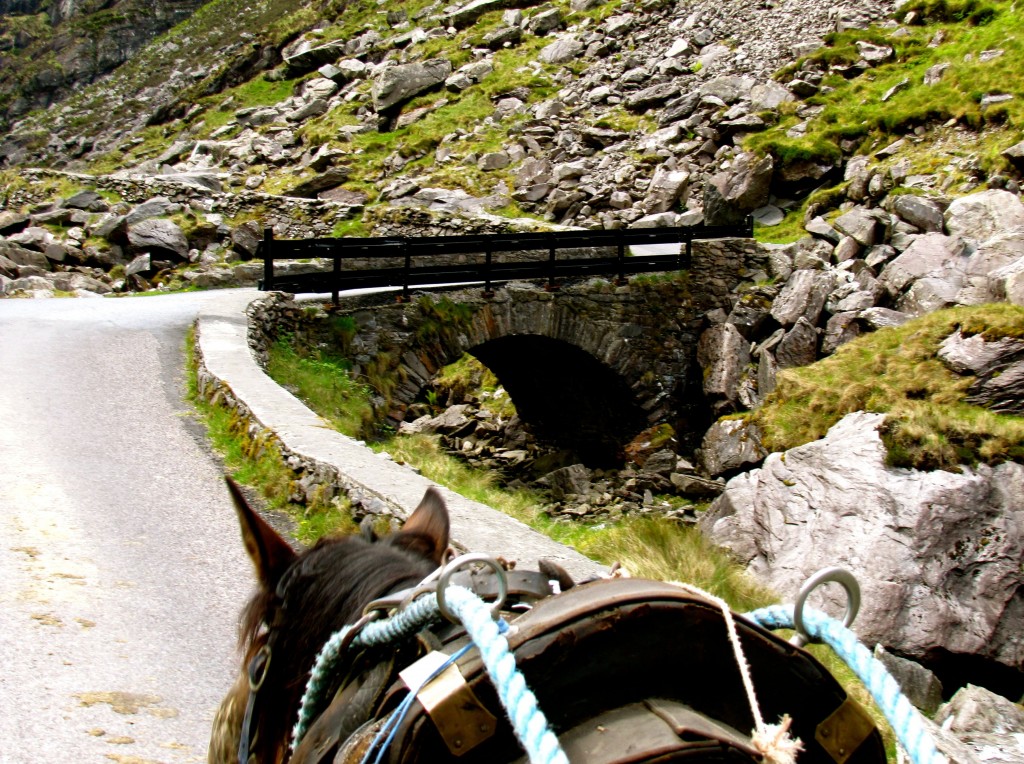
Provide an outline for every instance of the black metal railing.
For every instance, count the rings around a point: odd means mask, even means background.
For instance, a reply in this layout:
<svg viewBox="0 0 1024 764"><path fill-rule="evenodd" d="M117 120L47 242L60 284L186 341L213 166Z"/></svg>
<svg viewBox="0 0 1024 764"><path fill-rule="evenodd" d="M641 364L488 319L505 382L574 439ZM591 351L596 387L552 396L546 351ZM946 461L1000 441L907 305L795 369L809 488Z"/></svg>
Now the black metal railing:
<svg viewBox="0 0 1024 764"><path fill-rule="evenodd" d="M483 284L485 293L490 293L494 283L516 280L546 280L549 289L557 288L558 279L615 274L621 281L631 274L683 270L691 266L693 240L753 237L753 223L750 217L742 225L604 230L578 230L534 233L425 237L320 238L297 240L274 239L272 229L266 229L256 257L263 259L264 275L258 287L265 291L277 290L298 293L331 293L336 303L340 291L362 288L401 287L404 299L411 287L442 284ZM274 270L275 260L298 260L317 258L333 259L333 269L308 273L277 275ZM679 254L627 254L628 247L680 243ZM611 249L615 254L557 259L558 250ZM538 252L546 252L545 258L495 260L495 254ZM343 268L343 261L369 260L371 267ZM450 256L477 255L475 259L452 262ZM373 267L373 261L390 260L384 267Z"/></svg>

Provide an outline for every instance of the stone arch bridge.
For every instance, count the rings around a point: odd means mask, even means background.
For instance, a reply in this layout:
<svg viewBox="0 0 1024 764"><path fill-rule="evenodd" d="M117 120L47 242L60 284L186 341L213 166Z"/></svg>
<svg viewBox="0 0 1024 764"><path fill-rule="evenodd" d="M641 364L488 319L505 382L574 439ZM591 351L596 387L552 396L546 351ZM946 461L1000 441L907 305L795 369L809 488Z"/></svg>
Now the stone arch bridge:
<svg viewBox="0 0 1024 764"><path fill-rule="evenodd" d="M623 445L648 426L667 421L679 432L703 432L712 414L703 401L700 369L696 365L696 345L710 310L730 308L729 295L745 274L758 267L758 245L749 239L700 241L689 272L636 278L621 287L600 278L550 291L530 283L514 282L487 296L475 288L415 294L409 302L396 302L393 294L348 297L336 308L314 309L291 302L281 293L271 293L256 312L254 324L269 338L287 331L304 341L337 348L353 362L353 372L375 382L389 421L397 427L435 373L469 352L495 373L516 406L519 415L541 437L574 451L594 465L612 462Z"/></svg>

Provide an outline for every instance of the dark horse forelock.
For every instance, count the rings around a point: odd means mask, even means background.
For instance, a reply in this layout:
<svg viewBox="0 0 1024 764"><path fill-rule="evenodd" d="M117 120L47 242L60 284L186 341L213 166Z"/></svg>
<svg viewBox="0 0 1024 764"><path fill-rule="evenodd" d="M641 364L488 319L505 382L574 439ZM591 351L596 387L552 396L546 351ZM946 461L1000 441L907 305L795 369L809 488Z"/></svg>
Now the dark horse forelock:
<svg viewBox="0 0 1024 764"><path fill-rule="evenodd" d="M293 723L309 671L319 650L334 632L358 619L365 605L382 595L416 584L434 569L434 563L416 553L420 544L419 535L406 533L373 542L357 536L322 540L298 558L281 577L275 591L261 591L254 595L242 613L241 643L246 665L274 633L271 658L263 686L258 716L254 721L259 732L252 751L260 762L280 762Z"/></svg>

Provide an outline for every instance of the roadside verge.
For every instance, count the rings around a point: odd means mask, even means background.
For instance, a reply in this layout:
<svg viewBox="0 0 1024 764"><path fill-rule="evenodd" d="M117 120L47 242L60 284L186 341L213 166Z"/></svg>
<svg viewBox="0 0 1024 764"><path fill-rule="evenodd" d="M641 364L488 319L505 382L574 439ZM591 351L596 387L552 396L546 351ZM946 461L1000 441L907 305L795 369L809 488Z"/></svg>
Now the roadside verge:
<svg viewBox="0 0 1024 764"><path fill-rule="evenodd" d="M433 482L335 430L288 391L277 385L257 363L249 345L248 305L262 296L250 290L232 291L201 309L196 326L196 350L199 394L208 401L230 406L248 425L250 435L258 440L273 439L301 484L344 493L355 504L372 513L407 517ZM523 568L535 568L539 559L548 559L564 567L576 580L604 572L603 567L581 554L554 541L517 520L437 485L445 499L451 518L453 543L460 548L515 560Z"/></svg>

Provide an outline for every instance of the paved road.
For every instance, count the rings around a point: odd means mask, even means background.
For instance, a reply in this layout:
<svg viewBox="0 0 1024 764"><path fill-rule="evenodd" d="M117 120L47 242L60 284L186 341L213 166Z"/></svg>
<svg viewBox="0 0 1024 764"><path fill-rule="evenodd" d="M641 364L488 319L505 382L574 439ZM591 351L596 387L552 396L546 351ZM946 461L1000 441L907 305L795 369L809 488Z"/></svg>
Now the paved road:
<svg viewBox="0 0 1024 764"><path fill-rule="evenodd" d="M183 338L201 303L218 297L216 293L123 299L0 300L0 762L203 762L212 712L232 678L236 614L251 586L251 575L217 463L206 451L183 397Z"/></svg>

